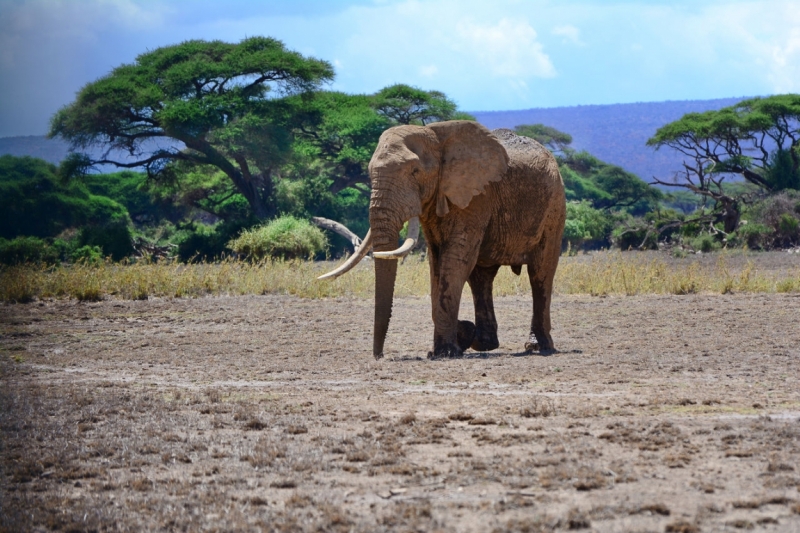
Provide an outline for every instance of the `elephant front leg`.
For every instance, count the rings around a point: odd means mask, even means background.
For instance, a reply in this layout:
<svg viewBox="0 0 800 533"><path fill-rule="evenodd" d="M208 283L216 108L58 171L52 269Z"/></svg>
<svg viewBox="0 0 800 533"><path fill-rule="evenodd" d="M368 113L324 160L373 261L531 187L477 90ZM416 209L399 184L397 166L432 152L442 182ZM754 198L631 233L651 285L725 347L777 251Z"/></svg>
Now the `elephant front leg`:
<svg viewBox="0 0 800 533"><path fill-rule="evenodd" d="M497 323L493 306L493 281L500 267L498 266L484 267L476 266L471 273L468 281L472 292L475 311L476 329L471 348L477 351L490 351L499 347L499 340L497 336Z"/></svg>
<svg viewBox="0 0 800 533"><path fill-rule="evenodd" d="M475 326L471 322L458 320L458 315L463 287L467 280L468 274L474 266L477 254L477 246L474 246L474 254L470 253L472 247L456 247L442 252L437 261L438 265L437 285L436 289L431 291L433 312L434 328L433 350L427 355L432 359L462 357L463 351L472 344L475 333ZM432 283L434 278L432 274Z"/></svg>

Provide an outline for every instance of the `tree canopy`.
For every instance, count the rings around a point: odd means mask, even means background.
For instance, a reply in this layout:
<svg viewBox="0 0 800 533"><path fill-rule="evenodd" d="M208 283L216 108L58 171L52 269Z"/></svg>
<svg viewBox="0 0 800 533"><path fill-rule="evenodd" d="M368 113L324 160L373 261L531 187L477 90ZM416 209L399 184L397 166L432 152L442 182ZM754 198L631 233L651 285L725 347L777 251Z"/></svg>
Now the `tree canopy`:
<svg viewBox="0 0 800 533"><path fill-rule="evenodd" d="M150 177L168 176L172 163L179 162L186 166L212 166L225 174L259 219L276 214L269 199L272 189L272 173L290 154L291 130L300 121L312 118L296 105L304 99L290 98L302 94L306 99L324 83L333 80L334 72L329 62L303 56L287 49L279 40L263 37L252 37L235 44L216 41L193 40L147 52L137 57L134 63L116 68L108 75L85 86L72 104L61 109L52 119L49 136L65 138L76 151L98 144L108 149L102 159L73 158L74 166L110 163L124 168L145 167ZM128 158L117 157L114 153L124 152Z"/></svg>
<svg viewBox="0 0 800 533"><path fill-rule="evenodd" d="M449 120L476 120L473 116L457 110L457 105L442 92L433 90L427 91L404 84L395 84L381 90L373 96L372 105L377 112L388 119L392 125L404 125L413 124L424 125L434 122Z"/></svg>
<svg viewBox="0 0 800 533"><path fill-rule="evenodd" d="M660 128L647 144L657 149L666 146L681 152L686 157L683 170L677 173L681 181L675 183L700 193L719 187L719 183L727 177L737 175L768 191L800 188L800 94L785 94L761 98L748 99L720 110L689 114Z"/></svg>
<svg viewBox="0 0 800 533"><path fill-rule="evenodd" d="M559 154L566 154L571 148L570 146L573 140L572 136L553 127L538 123L527 125L519 125L515 126L514 131L519 135L531 138L539 142L553 152Z"/></svg>
<svg viewBox="0 0 800 533"><path fill-rule="evenodd" d="M788 189L800 189L800 94L785 94L761 98L749 99L716 111L686 114L680 119L659 128L647 144L657 149L665 146L675 149L684 155L683 170L677 171L674 180L670 182L654 178L654 183L684 188L714 201L715 218L723 223L723 231L728 234L736 230L740 220L742 195L731 195L723 182L728 178L739 176L767 193Z"/></svg>
<svg viewBox="0 0 800 533"><path fill-rule="evenodd" d="M106 196L94 194L81 182L63 183L58 177L56 167L40 159L5 155L0 157L0 237L10 239L19 236L54 237L66 229L89 225L101 225L127 224L128 213L123 205Z"/></svg>

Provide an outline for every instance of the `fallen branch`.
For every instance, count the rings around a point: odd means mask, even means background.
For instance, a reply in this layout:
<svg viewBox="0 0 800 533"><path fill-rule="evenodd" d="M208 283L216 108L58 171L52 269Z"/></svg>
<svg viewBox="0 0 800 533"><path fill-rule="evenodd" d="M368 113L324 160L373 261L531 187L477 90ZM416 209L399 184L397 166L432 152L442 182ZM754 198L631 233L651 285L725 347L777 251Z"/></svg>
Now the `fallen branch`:
<svg viewBox="0 0 800 533"><path fill-rule="evenodd" d="M341 223L322 217L312 217L311 221L318 227L332 231L340 235L346 239L352 244L354 251L358 249L362 241L358 236Z"/></svg>

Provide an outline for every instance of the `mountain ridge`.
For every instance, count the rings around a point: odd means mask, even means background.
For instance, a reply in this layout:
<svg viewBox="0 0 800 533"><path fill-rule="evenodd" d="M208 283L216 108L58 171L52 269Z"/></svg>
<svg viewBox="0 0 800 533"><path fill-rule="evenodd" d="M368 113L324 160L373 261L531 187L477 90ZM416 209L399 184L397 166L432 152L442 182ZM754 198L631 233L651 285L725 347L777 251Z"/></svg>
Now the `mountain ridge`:
<svg viewBox="0 0 800 533"><path fill-rule="evenodd" d="M657 151L647 146L645 141L653 136L658 128L668 123L680 119L685 113L715 110L732 105L747 97L706 100L674 100L659 102L641 102L621 104L599 104L503 111L478 111L470 112L482 124L490 129L509 128L524 124L542 123L570 134L573 138L572 148L587 151L605 162L617 165L647 181L655 177L668 181L675 171L681 170L682 154L666 147ZM0 155L33 156L58 164L69 152L69 146L64 140L48 139L44 136L0 137Z"/></svg>
<svg viewBox="0 0 800 533"><path fill-rule="evenodd" d="M679 100L659 102L643 102L620 104L586 105L506 111L486 111L470 112L481 123L490 129L503 128L513 128L518 125L541 123L569 134L573 137L572 147L578 150L584 150L604 161L621 167L649 182L654 176L664 180L670 179L674 172L681 169L682 154L666 147L656 151L646 145L647 140L655 134L658 128L679 119L687 113L717 110L737 103L749 97L707 100Z"/></svg>

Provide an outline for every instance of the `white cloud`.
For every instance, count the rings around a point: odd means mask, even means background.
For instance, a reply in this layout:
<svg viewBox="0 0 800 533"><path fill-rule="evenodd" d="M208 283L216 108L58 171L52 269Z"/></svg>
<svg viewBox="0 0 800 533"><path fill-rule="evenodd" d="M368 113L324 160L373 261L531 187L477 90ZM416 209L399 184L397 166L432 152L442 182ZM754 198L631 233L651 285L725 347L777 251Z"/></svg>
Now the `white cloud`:
<svg viewBox="0 0 800 533"><path fill-rule="evenodd" d="M772 63L772 67L769 77L775 91L780 93L785 92L800 92L800 29L795 28L787 38L781 43L772 46L772 52L771 57Z"/></svg>
<svg viewBox="0 0 800 533"><path fill-rule="evenodd" d="M514 81L527 79L533 77L548 78L556 76L556 71L550 59L537 39L537 32L526 22L515 22L503 17L496 25L480 25L469 22L462 22L456 25L458 35L463 41L468 54L476 60L478 64L496 77L503 77Z"/></svg>
<svg viewBox="0 0 800 533"><path fill-rule="evenodd" d="M429 78L435 76L439 71L438 67L434 64L424 66L419 69L419 73L423 76Z"/></svg>
<svg viewBox="0 0 800 533"><path fill-rule="evenodd" d="M580 39L580 31L577 27L570 25L560 25L562 26L557 26L552 30L552 34L563 37L562 42L566 43L570 43L581 46L586 44Z"/></svg>
<svg viewBox="0 0 800 533"><path fill-rule="evenodd" d="M444 91L464 109L522 109L530 107L680 99L700 99L800 91L800 11L795 0L663 0L646 2L589 0L356 0L346 0L329 9L327 0L273 0L269 2L197 0L0 0L0 135L42 133L52 112L70 101L81 86L147 50L189 39L219 39L234 42L251 35L267 35L282 39L291 50L334 62L337 78L331 89L368 94L395 82Z"/></svg>

